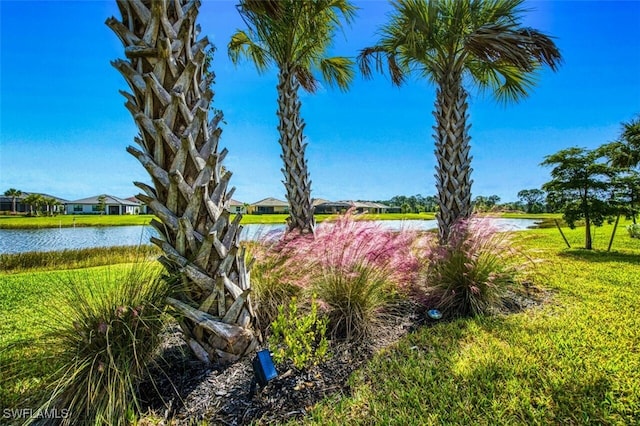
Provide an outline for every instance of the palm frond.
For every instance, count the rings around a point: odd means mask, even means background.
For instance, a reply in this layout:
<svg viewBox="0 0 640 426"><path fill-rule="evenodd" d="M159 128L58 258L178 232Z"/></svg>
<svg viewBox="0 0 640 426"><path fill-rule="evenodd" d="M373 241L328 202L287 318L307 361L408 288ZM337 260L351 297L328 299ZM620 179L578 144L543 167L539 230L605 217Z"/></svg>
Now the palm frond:
<svg viewBox="0 0 640 426"><path fill-rule="evenodd" d="M267 51L251 39L249 35L244 31L239 30L233 34L228 45L228 53L229 57L234 64L238 63L242 57L248 59L255 64L256 68L261 72L265 71L268 67L271 59Z"/></svg>
<svg viewBox="0 0 640 426"><path fill-rule="evenodd" d="M526 97L530 91L536 84L536 74L532 72L526 72L515 66L505 63L495 63L478 61L468 63L467 69L473 80L481 92L490 91L498 102L504 103L511 102L516 102Z"/></svg>
<svg viewBox="0 0 640 426"><path fill-rule="evenodd" d="M330 58L326 58L320 61L319 67L323 76L323 80L332 86L336 86L343 91L347 90L354 77L354 69L353 71L354 62L350 59L346 57L334 57Z"/></svg>
<svg viewBox="0 0 640 426"><path fill-rule="evenodd" d="M541 64L544 64L550 67L553 71L557 71L562 62L561 54L558 48L553 41L552 37L544 34L537 30L530 28L523 28L518 31L520 35L527 39L523 47L527 52Z"/></svg>
<svg viewBox="0 0 640 426"><path fill-rule="evenodd" d="M303 66L299 66L294 69L294 72L297 80L302 88L309 93L316 93L318 89L319 83L318 81L308 67Z"/></svg>

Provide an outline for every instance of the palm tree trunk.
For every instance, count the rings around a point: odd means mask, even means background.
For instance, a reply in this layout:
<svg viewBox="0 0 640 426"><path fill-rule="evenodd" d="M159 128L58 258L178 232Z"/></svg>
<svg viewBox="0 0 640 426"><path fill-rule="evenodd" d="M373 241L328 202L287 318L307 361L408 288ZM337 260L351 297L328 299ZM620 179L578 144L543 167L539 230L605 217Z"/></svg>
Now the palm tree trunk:
<svg viewBox="0 0 640 426"><path fill-rule="evenodd" d="M303 130L305 125L300 115L300 109L301 105L298 94L299 85L293 73L284 66L280 71L277 89L278 93L278 109L277 114L279 118L278 130L280 135L280 144L282 148L282 153L281 157L284 163L283 173L285 177L284 182L290 207L290 212L287 222L289 231L297 230L302 233L312 233L315 225L311 200L311 185L305 153L306 145L304 141Z"/></svg>
<svg viewBox="0 0 640 426"><path fill-rule="evenodd" d="M471 213L471 174L470 137L468 133L467 94L462 85L461 76L444 76L437 88L435 110L434 114L436 119L435 134L437 164L436 169L436 182L439 211L437 215L440 244L446 244L451 227L459 220L468 218Z"/></svg>
<svg viewBox="0 0 640 426"><path fill-rule="evenodd" d="M232 173L220 169L227 150L218 151L221 112L208 122L208 110L213 97L211 86L214 75L207 73L205 50L209 44L207 37L197 40L198 32L195 21L198 13L199 1L175 0L169 2L160 0L117 0L123 21L110 18L106 22L123 43L127 60L116 60L112 64L121 72L133 93L121 92L140 132L136 140L141 149L130 146L126 150L137 158L149 173L154 187L138 182L134 182L144 193L136 197L150 207L161 221L151 221L163 238L152 238L152 242L163 250L160 260L170 275L180 277L180 292L167 300L177 314L187 341L196 355L204 361L234 361L253 350L258 345L258 336L253 330L255 316L251 305L249 272L238 239L241 230L239 214L231 223L227 209L233 190L226 191Z"/></svg>

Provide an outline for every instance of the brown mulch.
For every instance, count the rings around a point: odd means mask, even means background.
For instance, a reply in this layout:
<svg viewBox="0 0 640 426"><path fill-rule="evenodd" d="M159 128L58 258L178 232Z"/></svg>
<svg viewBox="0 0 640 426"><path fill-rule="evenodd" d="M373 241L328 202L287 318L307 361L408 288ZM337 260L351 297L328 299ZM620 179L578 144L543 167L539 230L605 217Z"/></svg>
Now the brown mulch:
<svg viewBox="0 0 640 426"><path fill-rule="evenodd" d="M139 395L142 410L155 420L148 424L173 425L192 425L203 419L212 424L229 425L266 424L281 423L302 418L316 403L329 396L350 395L348 377L381 349L392 345L409 332L422 325L428 325L434 322L420 314L424 309L402 307L403 315L393 315L376 328L368 344L331 343L331 356L320 364L300 371L287 364L277 366L279 375L262 389L256 388L251 363L253 357L248 357L232 365L206 365L195 358L182 338L177 324L173 324L166 329L160 360L151 370L150 379L140 386ZM542 304L548 297L548 293L538 290L534 293L518 294L508 293L501 313L517 312Z"/></svg>

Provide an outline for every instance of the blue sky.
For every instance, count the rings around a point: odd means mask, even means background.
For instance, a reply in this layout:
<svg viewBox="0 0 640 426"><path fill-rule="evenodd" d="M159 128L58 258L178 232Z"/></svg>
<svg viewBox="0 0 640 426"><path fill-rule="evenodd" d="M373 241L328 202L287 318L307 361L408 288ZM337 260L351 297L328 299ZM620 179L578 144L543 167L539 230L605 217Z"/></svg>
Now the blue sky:
<svg viewBox="0 0 640 426"><path fill-rule="evenodd" d="M119 16L115 1L0 1L0 192L12 187L31 192L44 192L71 200L106 193L126 198L138 192L131 182L135 180L148 181L145 170L124 150L138 133L118 91L128 87L109 61L125 56L117 38L104 23L109 16ZM524 23L555 37L565 60L558 73L540 72L537 86L526 100L506 106L472 91L470 101L473 166L473 196L498 194L505 201L515 201L518 190L539 187L549 179L549 171L538 166L545 156L570 146L594 147L617 138L621 123L640 113L640 1L532 1L525 4L533 10L526 14ZM313 196L319 198L384 200L396 195L434 195L434 147L432 138L434 89L427 81L414 80L400 88L393 88L386 76L375 76L373 80L357 78L348 94L324 88L314 95L302 95ZM221 144L230 150L226 165L234 174L231 182L237 189L234 198L249 203L271 195L284 199L276 116L276 70L259 75L249 62L235 67L228 59L226 47L232 32L244 26L232 1L202 1L199 20L203 31L218 48L213 66L216 76L214 104L226 114ZM353 25L337 37L332 54L354 57L361 48L375 43L377 30L385 23L390 7L387 1L358 1L359 13Z"/></svg>

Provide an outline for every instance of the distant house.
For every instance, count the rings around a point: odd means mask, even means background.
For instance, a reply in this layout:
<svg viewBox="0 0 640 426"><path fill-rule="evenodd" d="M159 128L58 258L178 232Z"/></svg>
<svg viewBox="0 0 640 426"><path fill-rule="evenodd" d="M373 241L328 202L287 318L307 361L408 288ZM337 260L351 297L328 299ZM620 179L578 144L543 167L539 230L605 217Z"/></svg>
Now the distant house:
<svg viewBox="0 0 640 426"><path fill-rule="evenodd" d="M30 206L24 203L23 199L32 194L55 200L59 204L49 207L56 213L63 213L63 207L68 201L64 199L44 193L24 192L16 199L16 213L28 213L30 210ZM8 197L0 194L0 212L12 212L13 204L12 197ZM44 213L48 206L42 204L41 209Z"/></svg>
<svg viewBox="0 0 640 426"><path fill-rule="evenodd" d="M334 214L343 213L353 206L348 202L343 201L335 202L324 200L318 200L312 204L315 206L314 214Z"/></svg>
<svg viewBox="0 0 640 426"><path fill-rule="evenodd" d="M239 201L233 199L229 200L229 201L227 209L230 213L235 214L246 214L247 210L245 204Z"/></svg>
<svg viewBox="0 0 640 426"><path fill-rule="evenodd" d="M366 201L361 202L357 201L353 202L356 209L356 211L366 213L375 214L379 214L386 213L390 207L383 204L374 202Z"/></svg>
<svg viewBox="0 0 640 426"><path fill-rule="evenodd" d="M252 214L264 214L289 213L289 206L288 202L276 199L277 198L266 198L250 205L250 209Z"/></svg>
<svg viewBox="0 0 640 426"><path fill-rule="evenodd" d="M137 214L141 213L141 203L138 201L131 201L126 199L122 199L114 196L104 194L88 198L71 201L66 203L66 210L67 214L99 214L114 215ZM104 197L104 211L101 210L101 197Z"/></svg>
<svg viewBox="0 0 640 426"><path fill-rule="evenodd" d="M345 200L332 202L324 200L326 201L315 205L315 213L320 214L332 214L343 213L352 208L356 213L368 213L375 214L386 213L389 209L389 207L383 204L373 202Z"/></svg>

